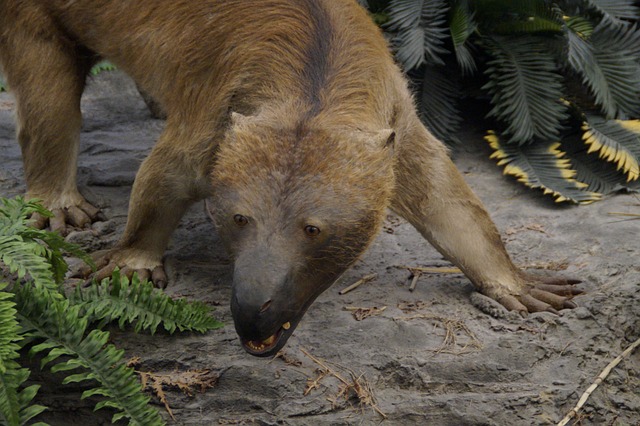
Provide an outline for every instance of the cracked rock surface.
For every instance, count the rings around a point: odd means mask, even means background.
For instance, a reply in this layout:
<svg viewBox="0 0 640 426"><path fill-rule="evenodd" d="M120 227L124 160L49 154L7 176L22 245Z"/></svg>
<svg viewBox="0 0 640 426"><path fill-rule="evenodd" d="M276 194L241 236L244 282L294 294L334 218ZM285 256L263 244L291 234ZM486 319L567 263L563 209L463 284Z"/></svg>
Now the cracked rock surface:
<svg viewBox="0 0 640 426"><path fill-rule="evenodd" d="M283 351L285 356L271 360L245 354L236 337L229 308L232 266L200 204L193 205L175 233L165 258L170 282L167 293L216 305L215 315L226 327L204 334L149 335L111 329L113 342L126 350L126 357L141 357L137 369L161 374L177 370L208 369L220 375L216 386L190 397L170 388L166 393L177 422L172 422L157 400L152 398L170 424L191 425L233 424L336 425L365 424L422 425L555 425L574 405L604 367L640 336L640 220L621 220L609 212L640 213L640 199L632 195L617 195L585 207L558 206L535 192L504 178L477 141L482 133L471 129L461 137L475 147L455 154L456 163L492 215L515 262L523 267L554 270L583 279L585 294L574 298L579 307L556 316L546 313L534 314L525 319L508 315L495 319L475 307L472 285L460 274L421 274L414 292L410 292L411 274L404 266L451 266L410 226L390 213L382 232L365 256L313 304ZM92 230L71 233L67 238L92 251L112 246L124 228L130 187L138 167L164 126L162 121L152 119L133 83L124 75L116 72L101 74L90 83L82 102L84 118L78 174L81 192L103 210L109 221L95 223ZM640 422L640 349L614 369L587 402L580 418L583 425L631 425ZM84 388L78 385L61 385L57 376L39 373L33 378L43 385L37 401L51 408L42 419L54 425L110 425L111 411L92 412L94 400L79 400ZM15 140L14 103L10 93L0 94L0 196L21 195L25 189L19 148ZM363 396L372 396L386 420L370 406L360 404L355 393L332 374L320 377L321 366L302 351L325 363L350 383L368 387ZM339 290L373 272L377 278L341 296ZM354 317L355 308L375 308L375 315Z"/></svg>

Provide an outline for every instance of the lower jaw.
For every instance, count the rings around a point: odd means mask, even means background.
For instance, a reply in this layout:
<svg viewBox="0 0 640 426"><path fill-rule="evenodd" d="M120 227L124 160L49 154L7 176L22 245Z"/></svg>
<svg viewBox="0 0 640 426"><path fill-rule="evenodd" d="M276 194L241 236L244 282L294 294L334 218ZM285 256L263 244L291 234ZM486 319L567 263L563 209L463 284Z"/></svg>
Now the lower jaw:
<svg viewBox="0 0 640 426"><path fill-rule="evenodd" d="M284 334L291 326L289 322L287 322L274 334L266 339L260 341L250 340L246 340L241 338L241 342L245 350L252 355L257 356L268 356L272 354L275 348L277 348L280 341Z"/></svg>

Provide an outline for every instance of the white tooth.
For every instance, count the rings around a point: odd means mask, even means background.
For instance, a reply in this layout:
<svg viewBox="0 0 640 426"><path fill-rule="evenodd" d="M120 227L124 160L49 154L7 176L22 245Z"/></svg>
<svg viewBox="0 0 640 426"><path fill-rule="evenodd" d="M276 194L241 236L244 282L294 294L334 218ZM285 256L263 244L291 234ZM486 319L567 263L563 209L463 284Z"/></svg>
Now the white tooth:
<svg viewBox="0 0 640 426"><path fill-rule="evenodd" d="M282 327L284 330L288 330L291 326L290 322L287 322L283 324Z"/></svg>

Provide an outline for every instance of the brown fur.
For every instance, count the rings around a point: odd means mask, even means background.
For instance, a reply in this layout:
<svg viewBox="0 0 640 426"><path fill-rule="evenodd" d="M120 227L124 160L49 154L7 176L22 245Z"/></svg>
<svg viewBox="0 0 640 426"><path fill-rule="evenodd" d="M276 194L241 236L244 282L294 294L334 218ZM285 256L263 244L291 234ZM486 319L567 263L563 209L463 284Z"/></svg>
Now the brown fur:
<svg viewBox="0 0 640 426"><path fill-rule="evenodd" d="M213 197L212 211L225 242L236 260L236 273L245 282L259 282L249 269L253 259L288 264L288 268L273 267L273 276L294 276L296 284L287 285L292 297L304 308L362 253L378 231L385 208L390 207L404 217L471 279L478 289L511 309L524 311L550 308L531 298L529 289L538 284L517 270L504 249L497 230L448 157L445 147L421 125L405 82L377 28L354 0L270 0L261 2L197 0L0 0L0 61L18 104L19 141L22 146L29 196L43 198L49 207L69 211L88 210L74 183L80 121L79 103L87 70L98 54L110 59L160 104L167 117L166 128L149 157L143 162L133 187L127 229L111 259L112 263L149 270L159 265L170 236L187 206L198 199ZM317 239L306 239L299 231L312 222L324 230ZM232 218L237 212L248 216L251 226L239 230ZM565 297L544 295L543 299L556 308L567 306ZM268 331L249 327L245 332L262 339ZM270 255L253 250L254 245L263 247ZM250 288L247 297L259 299Z"/></svg>

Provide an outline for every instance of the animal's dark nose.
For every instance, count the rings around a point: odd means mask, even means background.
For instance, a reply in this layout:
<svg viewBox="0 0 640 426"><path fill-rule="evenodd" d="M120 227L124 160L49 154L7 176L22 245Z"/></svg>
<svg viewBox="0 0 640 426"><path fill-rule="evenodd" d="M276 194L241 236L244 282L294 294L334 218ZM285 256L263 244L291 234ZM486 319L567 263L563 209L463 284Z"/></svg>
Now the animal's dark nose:
<svg viewBox="0 0 640 426"><path fill-rule="evenodd" d="M260 313L263 313L268 310L271 305L272 301L273 300L269 300L263 304L260 308Z"/></svg>

